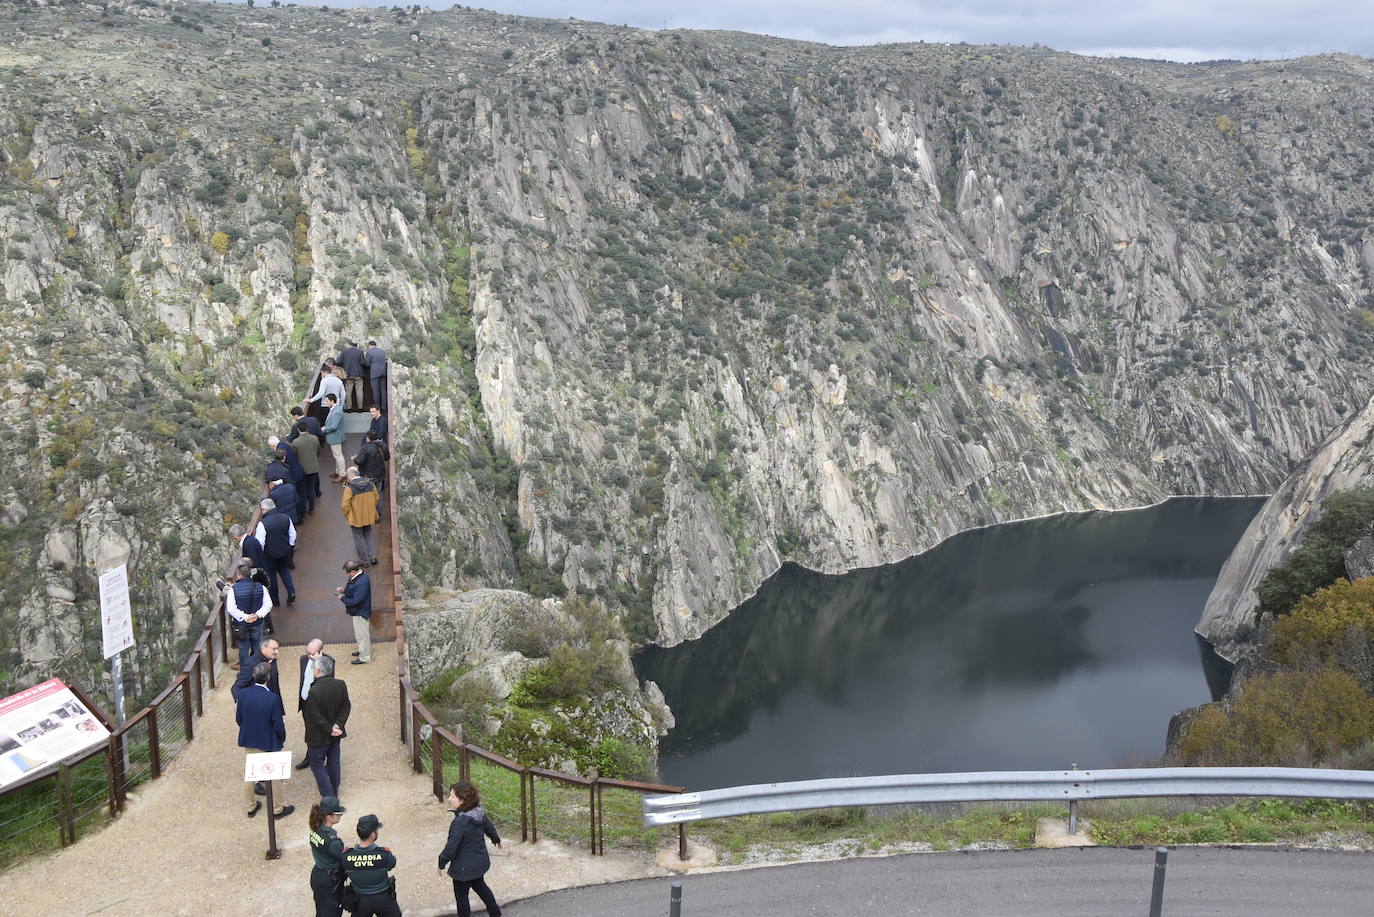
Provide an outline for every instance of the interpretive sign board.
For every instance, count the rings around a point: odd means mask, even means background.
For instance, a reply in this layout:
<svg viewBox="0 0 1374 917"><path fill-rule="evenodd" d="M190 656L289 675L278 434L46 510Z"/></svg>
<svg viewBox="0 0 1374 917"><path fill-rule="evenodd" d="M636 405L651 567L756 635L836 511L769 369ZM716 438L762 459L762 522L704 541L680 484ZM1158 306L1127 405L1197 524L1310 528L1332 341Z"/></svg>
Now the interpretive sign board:
<svg viewBox="0 0 1374 917"><path fill-rule="evenodd" d="M4 787L68 757L108 741L110 731L61 680L54 678L0 701L0 787Z"/></svg>
<svg viewBox="0 0 1374 917"><path fill-rule="evenodd" d="M107 660L134 645L133 627L126 567L122 565L101 574L99 578L99 588L104 656Z"/></svg>

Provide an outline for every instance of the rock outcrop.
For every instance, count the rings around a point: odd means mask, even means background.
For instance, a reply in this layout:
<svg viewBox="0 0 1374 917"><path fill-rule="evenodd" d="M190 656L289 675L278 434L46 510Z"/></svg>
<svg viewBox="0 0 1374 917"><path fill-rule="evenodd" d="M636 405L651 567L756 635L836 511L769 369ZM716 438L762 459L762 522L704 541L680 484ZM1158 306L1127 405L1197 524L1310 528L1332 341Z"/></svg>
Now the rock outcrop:
<svg viewBox="0 0 1374 917"><path fill-rule="evenodd" d="M1268 570L1284 561L1300 545L1307 530L1320 516L1321 503L1331 492L1369 485L1374 479L1374 450L1369 449L1374 433L1374 401L1337 428L1287 478L1256 515L1221 570L1196 629L1224 657L1235 661L1237 645L1250 635L1258 602L1256 589Z"/></svg>

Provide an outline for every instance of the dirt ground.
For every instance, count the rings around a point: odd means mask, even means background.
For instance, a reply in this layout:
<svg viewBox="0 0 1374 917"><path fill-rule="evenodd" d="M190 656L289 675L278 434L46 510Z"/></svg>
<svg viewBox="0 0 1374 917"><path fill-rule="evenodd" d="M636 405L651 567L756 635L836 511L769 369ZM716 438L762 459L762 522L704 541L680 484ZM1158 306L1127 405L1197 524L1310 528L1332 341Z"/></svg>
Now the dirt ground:
<svg viewBox="0 0 1374 917"><path fill-rule="evenodd" d="M164 778L144 785L125 813L106 828L87 835L71 848L34 858L0 875L0 900L5 914L189 917L271 917L311 913L306 812L319 797L310 771L297 771L284 786L285 803L297 806L295 814L277 822L281 859L266 861L267 825L263 812L250 820L242 809L243 754L236 744L233 701L223 680L219 689L209 694L195 741L168 768ZM407 752L398 737L394 646L378 644L369 666L342 665L340 675L348 684L353 707L342 749L343 781L340 797L348 811L338 829L345 842L352 840L357 817L373 812L383 823L380 841L397 855L398 898L407 917L433 917L454 912L451 881L437 872L437 859L451 819L446 806L432 797L429 778L411 773ZM493 868L486 878L501 904L564 887L670 874L647 857L612 855L597 857L547 840L525 845L516 840L492 851ZM304 753L303 727L293 704L287 703L287 745L297 762ZM283 651L280 670L294 679L299 649ZM352 645L329 647L334 658L348 660ZM518 904L506 912L518 917Z"/></svg>

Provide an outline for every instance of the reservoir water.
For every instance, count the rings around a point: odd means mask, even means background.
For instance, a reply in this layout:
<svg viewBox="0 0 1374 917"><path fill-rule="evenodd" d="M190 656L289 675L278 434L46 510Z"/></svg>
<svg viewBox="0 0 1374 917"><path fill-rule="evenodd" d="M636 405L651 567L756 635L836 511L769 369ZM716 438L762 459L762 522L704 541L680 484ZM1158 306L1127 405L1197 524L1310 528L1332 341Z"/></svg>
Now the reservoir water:
<svg viewBox="0 0 1374 917"><path fill-rule="evenodd" d="M1141 764L1162 754L1168 721L1176 710L1212 700L1194 627L1221 566L1263 499L1180 498L1140 511L1065 515L958 534L923 556L889 566L829 577L787 564L729 617L698 640L669 649L649 648L635 657L639 676L659 683L678 723L662 744L661 778L693 789L836 776L1116 766Z"/></svg>

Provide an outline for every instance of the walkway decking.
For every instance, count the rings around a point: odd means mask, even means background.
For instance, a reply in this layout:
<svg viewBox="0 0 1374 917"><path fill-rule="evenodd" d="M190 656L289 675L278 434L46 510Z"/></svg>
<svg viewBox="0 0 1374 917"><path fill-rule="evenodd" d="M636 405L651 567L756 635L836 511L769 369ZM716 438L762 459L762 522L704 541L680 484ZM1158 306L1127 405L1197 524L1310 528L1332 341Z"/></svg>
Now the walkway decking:
<svg viewBox="0 0 1374 917"><path fill-rule="evenodd" d="M302 645L317 637L328 643L351 643L353 638L352 624L334 590L346 581L341 565L354 556L352 535L341 511L342 485L329 479L334 463L328 450L321 452L321 497L314 514L306 517L298 532L295 568L293 572L297 588L297 603L272 610L277 638L283 645ZM392 596L393 569L389 548L391 522L383 494L381 520L374 528L380 564L366 568L372 583L373 607L371 630L374 643L394 640ZM344 447L345 457L355 455L362 442L362 434L349 435Z"/></svg>

